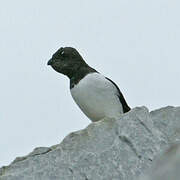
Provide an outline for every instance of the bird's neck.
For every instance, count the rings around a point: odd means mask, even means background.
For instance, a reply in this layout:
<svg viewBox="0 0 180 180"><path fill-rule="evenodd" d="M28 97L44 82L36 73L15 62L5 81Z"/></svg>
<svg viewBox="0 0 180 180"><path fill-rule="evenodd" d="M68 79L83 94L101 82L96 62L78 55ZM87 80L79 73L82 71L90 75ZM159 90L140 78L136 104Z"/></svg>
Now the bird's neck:
<svg viewBox="0 0 180 180"><path fill-rule="evenodd" d="M73 88L74 86L75 85L88 74L90 73L97 72L96 70L92 68L88 65L87 64L83 66L82 66L77 69L76 70L72 75L70 79L70 88Z"/></svg>

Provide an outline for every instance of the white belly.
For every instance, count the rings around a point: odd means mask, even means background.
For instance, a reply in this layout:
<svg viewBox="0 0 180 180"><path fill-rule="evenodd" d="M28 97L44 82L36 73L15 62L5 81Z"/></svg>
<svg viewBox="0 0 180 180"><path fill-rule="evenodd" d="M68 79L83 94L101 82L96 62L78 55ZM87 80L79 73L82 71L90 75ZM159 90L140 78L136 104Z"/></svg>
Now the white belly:
<svg viewBox="0 0 180 180"><path fill-rule="evenodd" d="M105 117L113 117L115 118L119 116L123 111L122 106L118 97L118 92L115 86L108 80L103 76L100 74L96 73L92 73L87 75L86 75L80 82L71 89L71 94L73 98L82 111L93 121L97 121L102 119Z"/></svg>

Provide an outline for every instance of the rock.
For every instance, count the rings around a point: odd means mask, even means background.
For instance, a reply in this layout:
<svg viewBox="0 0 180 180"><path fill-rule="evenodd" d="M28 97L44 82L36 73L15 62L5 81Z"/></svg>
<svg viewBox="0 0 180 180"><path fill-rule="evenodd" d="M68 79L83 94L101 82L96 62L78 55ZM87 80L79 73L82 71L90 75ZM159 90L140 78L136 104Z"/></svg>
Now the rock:
<svg viewBox="0 0 180 180"><path fill-rule="evenodd" d="M9 165L0 169L0 180L79 180L130 180L135 179L148 168L150 167L154 158L161 152L168 147L171 142L178 141L180 138L178 131L178 127L180 126L180 108L169 107L157 110L149 113L147 108L143 107L136 108L116 119L103 119L102 121L91 123L86 129L69 134L60 144L49 148L36 148L33 152L26 156L18 158Z"/></svg>
<svg viewBox="0 0 180 180"><path fill-rule="evenodd" d="M152 167L147 174L141 177L140 180L179 180L180 178L180 145L176 144L174 145L173 145L169 148L168 149L160 158L153 163Z"/></svg>
<svg viewBox="0 0 180 180"><path fill-rule="evenodd" d="M170 106L167 106L169 107L159 109L159 110L152 111L150 114L151 118L152 119L155 126L156 127L165 135L167 140L171 143L178 141L179 141L180 133L180 107L175 108Z"/></svg>

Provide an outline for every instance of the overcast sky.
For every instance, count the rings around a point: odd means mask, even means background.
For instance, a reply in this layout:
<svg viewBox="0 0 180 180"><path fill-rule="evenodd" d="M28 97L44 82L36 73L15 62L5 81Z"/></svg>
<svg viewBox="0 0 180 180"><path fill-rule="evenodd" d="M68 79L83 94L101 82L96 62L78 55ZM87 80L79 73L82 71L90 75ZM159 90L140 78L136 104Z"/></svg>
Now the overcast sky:
<svg viewBox="0 0 180 180"><path fill-rule="evenodd" d="M65 136L71 132L85 128L90 122L87 117L83 114L72 100L69 89L69 80L64 76L55 72L52 68L46 65L52 54L61 46L72 46L76 48L90 65L108 77L115 81L123 93L130 107L145 106L152 110L169 105L180 106L180 10L180 1L176 0L152 0L148 1L140 0L88 0L55 0L51 1L37 0L26 1L22 0L1 0L0 13L0 127L0 166L7 165L18 156L22 156L32 151L35 147L44 146L50 146L60 143Z"/></svg>

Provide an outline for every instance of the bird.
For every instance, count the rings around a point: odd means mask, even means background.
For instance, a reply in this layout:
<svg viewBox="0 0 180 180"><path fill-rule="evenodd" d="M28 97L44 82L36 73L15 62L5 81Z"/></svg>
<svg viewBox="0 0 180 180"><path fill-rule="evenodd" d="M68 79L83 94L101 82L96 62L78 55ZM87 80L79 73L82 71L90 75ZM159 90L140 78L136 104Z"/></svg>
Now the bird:
<svg viewBox="0 0 180 180"><path fill-rule="evenodd" d="M131 110L126 101L123 95L117 85L110 79L106 77L93 68L88 65L80 54L75 48L71 47L61 47L53 54L51 58L46 65L49 65L56 71L68 77L70 81L70 90L72 97L76 103L86 116L93 122L101 120L105 118L117 118L122 114L127 112Z"/></svg>

